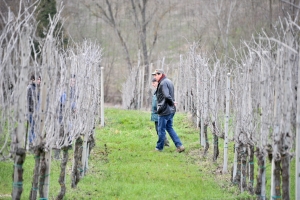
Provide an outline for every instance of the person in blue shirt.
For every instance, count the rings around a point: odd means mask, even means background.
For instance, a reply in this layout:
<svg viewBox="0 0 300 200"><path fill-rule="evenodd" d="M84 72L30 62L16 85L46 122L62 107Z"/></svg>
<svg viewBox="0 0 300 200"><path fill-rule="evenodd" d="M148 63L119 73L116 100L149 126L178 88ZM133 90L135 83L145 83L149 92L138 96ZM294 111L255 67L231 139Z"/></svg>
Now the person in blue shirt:
<svg viewBox="0 0 300 200"><path fill-rule="evenodd" d="M60 126L59 131L60 135L63 136L65 131L64 128L64 121L67 125L68 126L67 131L68 132L70 131L72 127L72 123L70 119L64 120L64 116L65 118L66 112L72 111L71 112L72 118L76 111L76 96L75 94L76 90L75 85L76 81L75 79L75 75L72 75L70 82L69 93L69 97L67 97L67 92L63 92L60 97L59 102L59 114L58 118ZM54 149L54 158L58 160L60 159L60 149ZM70 143L68 147L71 149L72 148L71 139L72 138L68 137L69 143ZM70 102L69 106L70 110L67 108L66 107L66 106L68 99ZM70 134L68 133L66 133L66 134Z"/></svg>
<svg viewBox="0 0 300 200"><path fill-rule="evenodd" d="M157 102L156 91L155 91L152 97L152 101L151 116L151 121L154 121L155 125L155 127L157 135L158 135L158 121L157 106ZM152 85L155 89L156 90L158 83L154 77L152 80ZM167 136L165 137L164 146L169 146L169 142L167 138Z"/></svg>

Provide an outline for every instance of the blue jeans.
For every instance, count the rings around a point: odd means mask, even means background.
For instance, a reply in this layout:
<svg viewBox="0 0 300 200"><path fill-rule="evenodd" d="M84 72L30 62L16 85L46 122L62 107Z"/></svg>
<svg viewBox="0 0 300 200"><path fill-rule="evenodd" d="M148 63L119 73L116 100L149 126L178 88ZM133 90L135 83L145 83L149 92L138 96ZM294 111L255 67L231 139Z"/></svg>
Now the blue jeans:
<svg viewBox="0 0 300 200"><path fill-rule="evenodd" d="M33 114L31 112L29 115L29 132L28 134L29 144L33 144L32 143L35 138L35 135L34 130L35 122L33 118Z"/></svg>
<svg viewBox="0 0 300 200"><path fill-rule="evenodd" d="M177 134L173 128L173 118L175 114L176 113L172 113L172 114L162 116L158 116L158 139L156 147L159 150L163 150L165 138L166 136L166 131L168 132L176 147L178 147L182 146L180 139Z"/></svg>

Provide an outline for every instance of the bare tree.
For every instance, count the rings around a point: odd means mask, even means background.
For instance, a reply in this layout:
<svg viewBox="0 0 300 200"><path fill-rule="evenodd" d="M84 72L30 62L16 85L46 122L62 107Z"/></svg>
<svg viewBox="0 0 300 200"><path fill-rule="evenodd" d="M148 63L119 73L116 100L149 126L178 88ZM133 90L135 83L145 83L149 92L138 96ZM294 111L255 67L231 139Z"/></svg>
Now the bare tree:
<svg viewBox="0 0 300 200"><path fill-rule="evenodd" d="M113 2L115 1L109 0L105 0L105 1L104 5L96 2L96 8L97 6L98 10L94 10L91 8L95 8L90 4L86 4L87 8L93 13L93 15L103 20L111 27L112 27L118 37L122 47L124 51L125 57L127 64L127 69L130 71L132 68L132 63L127 42L124 38L122 31L119 16L123 14L121 13L120 15L120 8L121 2L119 1Z"/></svg>
<svg viewBox="0 0 300 200"><path fill-rule="evenodd" d="M153 1L143 0L142 1L132 0L129 3L111 0L106 0L99 3L95 3L96 7L89 3L85 3L86 6L93 15L101 19L113 29L116 34L123 49L128 71L131 72L133 68L133 64L136 59L134 55L138 54L137 52L141 51L140 67L144 68L143 87L143 93L148 95L147 87L150 74L149 73L149 64L151 61L151 54L158 40L159 31L161 24L168 13L174 8L176 4L171 4L167 6L163 1L157 0ZM140 105L143 106L143 102L148 99L145 94L141 100ZM125 34L129 34L127 30L131 30L128 40ZM127 23L132 21L132 24ZM132 44L137 44L133 46Z"/></svg>

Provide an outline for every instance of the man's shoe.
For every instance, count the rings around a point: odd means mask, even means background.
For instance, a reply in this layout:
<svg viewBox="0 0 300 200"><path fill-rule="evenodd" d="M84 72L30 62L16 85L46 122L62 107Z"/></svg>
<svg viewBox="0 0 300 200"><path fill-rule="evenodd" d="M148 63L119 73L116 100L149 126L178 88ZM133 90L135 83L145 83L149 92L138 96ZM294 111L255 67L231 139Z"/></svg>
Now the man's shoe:
<svg viewBox="0 0 300 200"><path fill-rule="evenodd" d="M177 147L176 151L179 153L183 152L185 149L183 145L178 147Z"/></svg>
<svg viewBox="0 0 300 200"><path fill-rule="evenodd" d="M161 152L163 150L159 150L158 148L155 148L155 151Z"/></svg>

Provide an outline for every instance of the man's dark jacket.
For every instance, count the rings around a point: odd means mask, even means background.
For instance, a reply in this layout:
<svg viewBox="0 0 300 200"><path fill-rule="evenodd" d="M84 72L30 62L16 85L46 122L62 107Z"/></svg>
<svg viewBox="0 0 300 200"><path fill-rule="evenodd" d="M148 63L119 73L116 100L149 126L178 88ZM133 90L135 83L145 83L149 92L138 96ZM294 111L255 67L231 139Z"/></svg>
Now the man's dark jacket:
<svg viewBox="0 0 300 200"><path fill-rule="evenodd" d="M27 103L28 111L29 113L33 113L36 110L39 97L38 97L36 85L35 83L32 83L28 85L27 90Z"/></svg>
<svg viewBox="0 0 300 200"><path fill-rule="evenodd" d="M176 109L174 103L175 99L174 98L174 87L173 83L168 79L169 78L163 77L159 82L156 93L157 99L157 114L162 116L163 115L168 115L176 112Z"/></svg>

